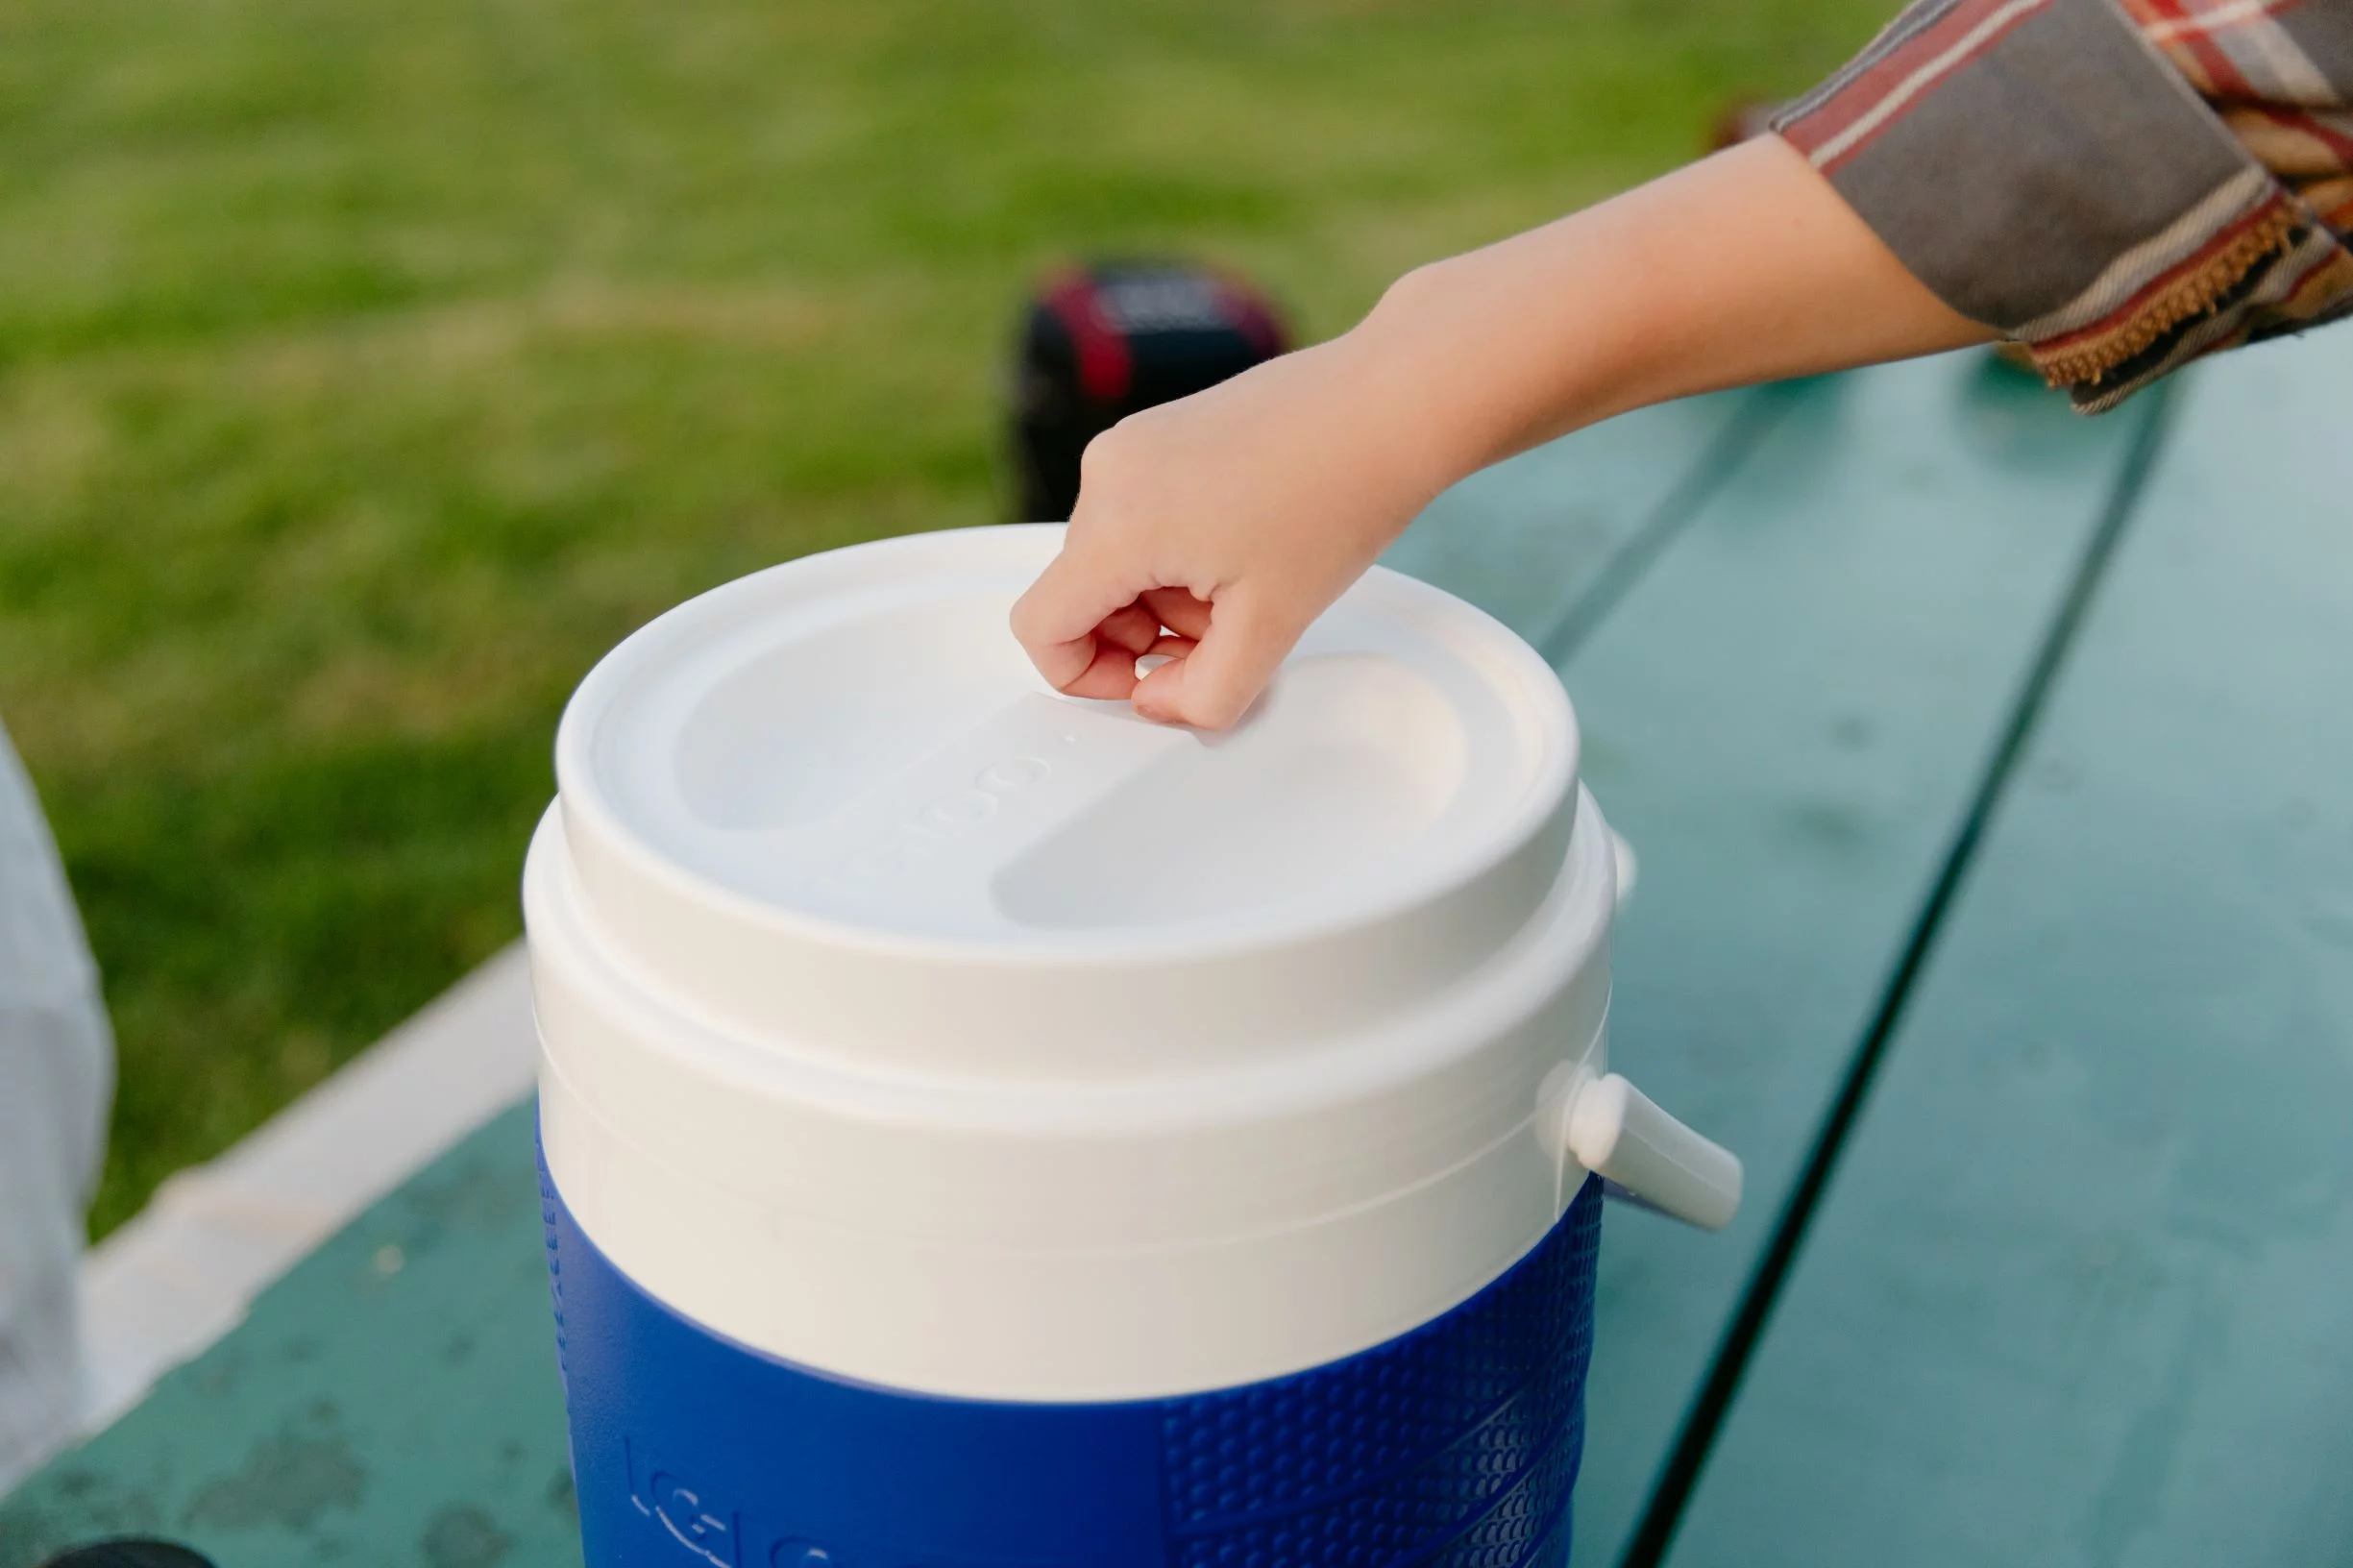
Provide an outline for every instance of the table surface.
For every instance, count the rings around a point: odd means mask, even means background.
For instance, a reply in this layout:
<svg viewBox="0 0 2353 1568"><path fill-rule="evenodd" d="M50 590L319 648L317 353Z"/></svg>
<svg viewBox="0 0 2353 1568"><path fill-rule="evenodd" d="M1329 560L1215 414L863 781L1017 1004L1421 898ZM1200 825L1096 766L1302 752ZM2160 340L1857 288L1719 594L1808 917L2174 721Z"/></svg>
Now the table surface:
<svg viewBox="0 0 2353 1568"><path fill-rule="evenodd" d="M1612 1052L1655 1096L1744 1154L1749 1202L1721 1237L1619 1209L1607 1219L1576 1563L1600 1565L2353 1565L2353 524L2338 449L2353 426L2353 336L2326 334L2234 355L2092 422L1984 355L1961 355L1657 407L1542 449L1449 492L1397 547L1391 561L1485 604L1560 664L1586 730L1585 775L1641 858L1618 949ZM147 1530L197 1544L229 1568L328 1563L468 1568L578 1561L548 1314L527 1109L489 1124L294 1269L226 1340L0 1505L0 1568L29 1568L64 1542Z"/></svg>

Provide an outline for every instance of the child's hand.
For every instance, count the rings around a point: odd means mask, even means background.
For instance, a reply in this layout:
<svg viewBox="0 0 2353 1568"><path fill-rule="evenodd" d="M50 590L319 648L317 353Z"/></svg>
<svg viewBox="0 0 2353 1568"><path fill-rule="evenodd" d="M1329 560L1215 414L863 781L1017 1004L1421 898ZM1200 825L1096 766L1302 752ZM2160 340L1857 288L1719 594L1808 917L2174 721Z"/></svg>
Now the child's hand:
<svg viewBox="0 0 2353 1568"><path fill-rule="evenodd" d="M1360 332L1270 362L1197 395L1135 414L1091 443L1083 459L1081 492L1062 553L1014 609L1014 631L1049 682L1074 696L1131 699L1143 717L1219 730L1238 720L1311 621L1353 582L1451 476L1430 458L1428 433L1405 428L1416 401L1385 386ZM1170 658L1140 680L1134 666L1147 652Z"/></svg>
<svg viewBox="0 0 2353 1568"><path fill-rule="evenodd" d="M1409 276L1348 335L1265 364L1204 393L1130 417L1087 448L1079 500L1062 553L1015 607L1013 629L1046 679L1073 696L1131 699L1147 718L1222 729L1240 717L1302 632L1441 488L1483 465L1618 411L1695 392L1958 347L1993 334L1951 311L1913 277L1795 150L1771 136L1730 150L1582 213ZM1156 651L1171 661L1139 680L1135 661Z"/></svg>

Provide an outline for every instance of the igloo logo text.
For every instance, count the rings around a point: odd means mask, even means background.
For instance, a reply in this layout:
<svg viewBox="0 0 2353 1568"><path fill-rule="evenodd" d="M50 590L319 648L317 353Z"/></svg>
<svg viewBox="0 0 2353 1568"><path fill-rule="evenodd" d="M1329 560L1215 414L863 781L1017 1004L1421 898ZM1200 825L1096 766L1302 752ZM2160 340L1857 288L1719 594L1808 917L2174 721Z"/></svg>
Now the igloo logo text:
<svg viewBox="0 0 2353 1568"><path fill-rule="evenodd" d="M625 1439L624 1448L632 1503L642 1512L660 1524L679 1545L718 1568L743 1568L736 1512L713 1501L706 1492L667 1468L642 1464L636 1442Z"/></svg>
<svg viewBox="0 0 2353 1568"><path fill-rule="evenodd" d="M908 873L946 845L970 837L995 818L1006 799L1037 785L1054 770L1043 758L1018 756L999 761L977 772L969 785L919 807L840 863L840 875L852 883L878 883Z"/></svg>

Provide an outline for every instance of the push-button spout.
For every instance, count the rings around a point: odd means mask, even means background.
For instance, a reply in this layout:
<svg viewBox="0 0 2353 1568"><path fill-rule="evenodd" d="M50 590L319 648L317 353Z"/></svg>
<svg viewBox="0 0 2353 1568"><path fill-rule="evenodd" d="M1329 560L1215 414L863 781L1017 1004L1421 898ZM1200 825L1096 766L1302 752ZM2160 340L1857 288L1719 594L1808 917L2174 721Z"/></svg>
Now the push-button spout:
<svg viewBox="0 0 2353 1568"><path fill-rule="evenodd" d="M1563 1109L1567 1150L1579 1164L1626 1190L1645 1206L1706 1230L1721 1230L1737 1213L1743 1188L1743 1167L1735 1155L1674 1118L1618 1073L1585 1080Z"/></svg>

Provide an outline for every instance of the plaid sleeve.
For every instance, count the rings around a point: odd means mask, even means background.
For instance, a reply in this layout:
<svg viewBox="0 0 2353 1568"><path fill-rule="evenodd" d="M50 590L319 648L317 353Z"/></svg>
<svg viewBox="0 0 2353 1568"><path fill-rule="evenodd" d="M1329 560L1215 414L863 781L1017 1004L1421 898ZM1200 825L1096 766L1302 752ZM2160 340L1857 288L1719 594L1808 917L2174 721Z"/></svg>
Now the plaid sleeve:
<svg viewBox="0 0 2353 1568"><path fill-rule="evenodd" d="M1812 162L1923 282L1959 312L2007 334L2085 411L2101 411L2194 357L2353 312L2353 0L1919 0L1838 75L1776 117L1775 129Z"/></svg>

